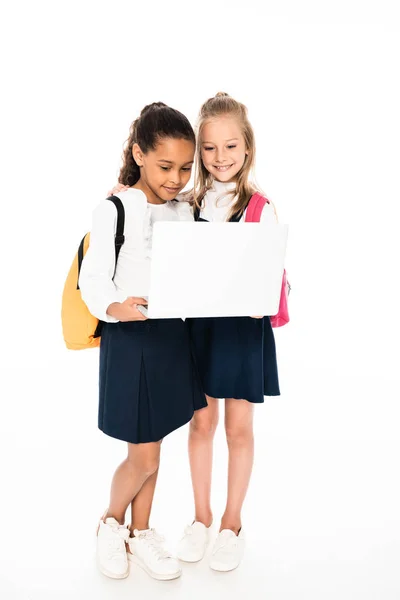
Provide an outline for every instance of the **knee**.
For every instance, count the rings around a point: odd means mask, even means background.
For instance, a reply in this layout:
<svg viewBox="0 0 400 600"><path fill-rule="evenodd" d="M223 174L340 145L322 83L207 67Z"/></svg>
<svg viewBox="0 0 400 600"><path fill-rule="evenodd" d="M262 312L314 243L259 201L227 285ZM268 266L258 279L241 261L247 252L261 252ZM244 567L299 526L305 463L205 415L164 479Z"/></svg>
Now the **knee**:
<svg viewBox="0 0 400 600"><path fill-rule="evenodd" d="M139 471L143 479L147 479L155 473L156 473L159 467L160 459L159 461L159 456L142 456L128 457L128 460L132 467L135 471Z"/></svg>
<svg viewBox="0 0 400 600"><path fill-rule="evenodd" d="M147 459L142 466L142 472L146 479L156 473L159 468L159 460L158 458L156 459Z"/></svg>
<svg viewBox="0 0 400 600"><path fill-rule="evenodd" d="M254 440L253 431L252 426L244 426L226 426L226 435L227 443L229 447L247 447L252 444Z"/></svg>
<svg viewBox="0 0 400 600"><path fill-rule="evenodd" d="M203 439L208 439L213 438L218 424L218 417L214 416L206 416L205 418L203 414L201 418L195 414L190 424L190 434L192 438Z"/></svg>

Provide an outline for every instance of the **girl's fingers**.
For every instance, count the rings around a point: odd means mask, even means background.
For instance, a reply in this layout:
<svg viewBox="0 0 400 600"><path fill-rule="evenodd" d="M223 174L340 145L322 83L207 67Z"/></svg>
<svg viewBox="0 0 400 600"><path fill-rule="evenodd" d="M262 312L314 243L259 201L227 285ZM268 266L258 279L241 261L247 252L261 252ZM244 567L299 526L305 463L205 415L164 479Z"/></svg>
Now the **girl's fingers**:
<svg viewBox="0 0 400 600"><path fill-rule="evenodd" d="M129 186L121 184L117 184L112 190L112 194L123 191L125 191L130 188L129 187Z"/></svg>
<svg viewBox="0 0 400 600"><path fill-rule="evenodd" d="M116 193L122 191L129 189L129 186L119 184L112 188L113 189L106 194L109 196L111 196Z"/></svg>
<svg viewBox="0 0 400 600"><path fill-rule="evenodd" d="M140 320L143 321L143 320L147 320L147 317L140 311L134 305L134 311L136 319L136 320Z"/></svg>
<svg viewBox="0 0 400 600"><path fill-rule="evenodd" d="M129 297L129 300L133 301L135 305L147 305L148 303L149 302L140 297Z"/></svg>

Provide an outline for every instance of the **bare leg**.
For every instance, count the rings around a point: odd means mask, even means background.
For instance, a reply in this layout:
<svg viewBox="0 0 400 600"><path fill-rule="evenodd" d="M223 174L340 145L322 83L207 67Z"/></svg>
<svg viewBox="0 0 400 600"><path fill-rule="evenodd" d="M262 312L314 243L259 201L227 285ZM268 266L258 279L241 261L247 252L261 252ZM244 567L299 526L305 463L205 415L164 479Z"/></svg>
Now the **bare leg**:
<svg viewBox="0 0 400 600"><path fill-rule="evenodd" d="M114 517L120 524L124 524L126 510L129 505L149 478L156 474L159 466L160 448L161 441L156 443L136 444L128 444L128 456L117 469L114 475L112 482L109 509L103 518Z"/></svg>
<svg viewBox="0 0 400 600"><path fill-rule="evenodd" d="M159 469L148 478L134 499L131 504L131 522L130 526L131 536L133 533L134 529L143 530L149 529L149 523L154 494L158 475Z"/></svg>
<svg viewBox="0 0 400 600"><path fill-rule="evenodd" d="M207 396L208 407L196 411L190 424L189 443L189 455L192 481L195 505L195 520L201 522L207 527L211 525L213 518L210 499L211 493L212 466L213 450L213 440L218 421L218 400Z"/></svg>
<svg viewBox="0 0 400 600"><path fill-rule="evenodd" d="M226 399L225 404L225 425L229 454L228 479L228 495L226 508L221 521L221 529L232 529L237 535L241 527L241 511L248 487L253 466L254 454L253 417L254 405L246 400Z"/></svg>

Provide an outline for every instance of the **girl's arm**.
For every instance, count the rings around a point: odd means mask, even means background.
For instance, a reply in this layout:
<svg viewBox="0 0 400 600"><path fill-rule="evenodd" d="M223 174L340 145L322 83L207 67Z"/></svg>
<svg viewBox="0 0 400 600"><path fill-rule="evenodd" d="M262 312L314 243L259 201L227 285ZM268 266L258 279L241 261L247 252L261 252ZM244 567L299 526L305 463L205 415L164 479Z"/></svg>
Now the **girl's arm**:
<svg viewBox="0 0 400 600"><path fill-rule="evenodd" d="M115 243L114 245L117 213L114 203L104 200L94 209L89 246L82 263L79 280L79 285L81 292L82 298L91 313L100 320L108 322L118 322L117 318L111 317L107 312L108 307L112 304L123 300L118 293L113 280L115 265Z"/></svg>
<svg viewBox="0 0 400 600"><path fill-rule="evenodd" d="M276 224L278 221L275 208L271 201L270 203L266 203L262 211L260 221L262 223Z"/></svg>

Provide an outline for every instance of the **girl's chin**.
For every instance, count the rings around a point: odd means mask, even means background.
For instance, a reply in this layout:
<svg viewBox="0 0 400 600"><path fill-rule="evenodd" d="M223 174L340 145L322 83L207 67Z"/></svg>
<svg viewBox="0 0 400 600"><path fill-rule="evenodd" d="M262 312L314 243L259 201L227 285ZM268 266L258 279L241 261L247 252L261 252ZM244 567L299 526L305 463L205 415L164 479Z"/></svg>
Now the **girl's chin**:
<svg viewBox="0 0 400 600"><path fill-rule="evenodd" d="M225 171L221 171L215 168L212 170L212 174L216 180L223 182L227 182L234 181L236 177L237 173L235 169L231 168Z"/></svg>

